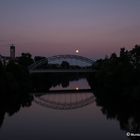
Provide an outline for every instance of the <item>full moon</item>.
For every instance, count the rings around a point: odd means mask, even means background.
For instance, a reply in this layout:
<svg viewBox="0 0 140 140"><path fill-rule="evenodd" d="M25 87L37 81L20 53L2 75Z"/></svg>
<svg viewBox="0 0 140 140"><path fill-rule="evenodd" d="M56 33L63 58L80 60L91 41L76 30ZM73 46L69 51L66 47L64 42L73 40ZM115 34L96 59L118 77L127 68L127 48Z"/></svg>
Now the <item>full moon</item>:
<svg viewBox="0 0 140 140"><path fill-rule="evenodd" d="M79 53L79 50L78 49L74 52Z"/></svg>

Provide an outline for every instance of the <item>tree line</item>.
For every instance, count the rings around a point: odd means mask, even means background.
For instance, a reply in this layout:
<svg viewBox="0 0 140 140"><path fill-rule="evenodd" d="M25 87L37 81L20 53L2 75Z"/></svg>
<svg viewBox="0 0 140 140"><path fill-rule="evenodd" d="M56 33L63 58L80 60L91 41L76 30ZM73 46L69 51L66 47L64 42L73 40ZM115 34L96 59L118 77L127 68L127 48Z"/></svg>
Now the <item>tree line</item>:
<svg viewBox="0 0 140 140"><path fill-rule="evenodd" d="M135 47L130 50L129 51L124 48L121 48L118 57L116 53L113 53L109 56L111 57L105 57L107 58L97 60L94 66L95 72L95 78L94 76L97 85L99 85L106 86L106 87L111 85L111 86L115 85L120 86L126 85L124 86L139 85L140 83L140 45L135 45Z"/></svg>
<svg viewBox="0 0 140 140"><path fill-rule="evenodd" d="M112 53L109 57L105 57L104 59L99 59L94 63L93 67L94 71L95 71L93 75L94 75L95 84L97 85L108 86L113 86L112 84L120 86L125 85L129 86L130 85L136 85L140 84L140 45L136 45L130 50L126 50L125 48L121 48L118 56L116 53ZM22 53L20 57L17 57L15 61L11 60L12 61L9 61L7 65L4 65L0 60L0 80L1 88L0 90L4 89L8 89L11 90L18 87L26 87L26 90L29 84L30 86L30 76L28 72L28 66L32 64L33 63L45 58L45 57L36 56L33 60L31 53ZM62 66L65 68L69 67L69 64L66 62L62 62Z"/></svg>

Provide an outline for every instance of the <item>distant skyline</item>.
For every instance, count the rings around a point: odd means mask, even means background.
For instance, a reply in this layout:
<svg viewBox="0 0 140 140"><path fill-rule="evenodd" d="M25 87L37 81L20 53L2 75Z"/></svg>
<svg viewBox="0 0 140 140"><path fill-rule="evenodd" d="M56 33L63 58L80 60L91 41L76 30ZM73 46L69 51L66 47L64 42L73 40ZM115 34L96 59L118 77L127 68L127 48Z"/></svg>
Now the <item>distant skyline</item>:
<svg viewBox="0 0 140 140"><path fill-rule="evenodd" d="M30 52L33 56L36 55L49 56L59 54L74 54L77 49L79 50L79 55L86 56L92 58L99 58L109 54L113 52L118 52L121 47L125 47L130 50L136 44L140 44L140 0L0 0L0 54L9 55L9 44L15 44L16 48L16 54L20 55L21 52Z"/></svg>

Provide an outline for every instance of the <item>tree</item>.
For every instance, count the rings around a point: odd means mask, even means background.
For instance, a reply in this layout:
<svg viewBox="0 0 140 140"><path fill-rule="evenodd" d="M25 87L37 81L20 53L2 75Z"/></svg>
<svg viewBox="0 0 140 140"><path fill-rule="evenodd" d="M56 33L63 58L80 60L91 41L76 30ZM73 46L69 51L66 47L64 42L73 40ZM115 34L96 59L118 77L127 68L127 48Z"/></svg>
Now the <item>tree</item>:
<svg viewBox="0 0 140 140"><path fill-rule="evenodd" d="M32 58L32 55L29 53L22 53L20 57L18 59L18 63L26 67L27 67L33 63L34 62Z"/></svg>
<svg viewBox="0 0 140 140"><path fill-rule="evenodd" d="M135 47L130 51L131 55L131 58L132 62L136 67L140 65L140 45L135 45Z"/></svg>
<svg viewBox="0 0 140 140"><path fill-rule="evenodd" d="M121 48L120 51L120 57L124 57L125 55L125 48Z"/></svg>
<svg viewBox="0 0 140 140"><path fill-rule="evenodd" d="M69 64L67 61L62 61L61 66L62 68L67 69L68 69L70 65Z"/></svg>

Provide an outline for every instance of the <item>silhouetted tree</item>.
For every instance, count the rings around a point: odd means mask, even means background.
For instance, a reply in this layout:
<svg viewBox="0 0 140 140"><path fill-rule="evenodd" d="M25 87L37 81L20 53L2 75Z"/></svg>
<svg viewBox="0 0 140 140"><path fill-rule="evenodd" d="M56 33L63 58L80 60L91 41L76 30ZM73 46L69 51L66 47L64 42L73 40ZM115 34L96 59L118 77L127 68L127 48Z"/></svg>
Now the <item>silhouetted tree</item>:
<svg viewBox="0 0 140 140"><path fill-rule="evenodd" d="M67 61L62 61L61 66L62 68L67 69L68 69L70 65L69 64Z"/></svg>
<svg viewBox="0 0 140 140"><path fill-rule="evenodd" d="M22 53L20 57L18 59L18 63L23 66L26 67L27 67L33 63L34 62L32 58L32 55L29 53Z"/></svg>
<svg viewBox="0 0 140 140"><path fill-rule="evenodd" d="M120 57L124 57L126 55L125 48L121 48L120 51Z"/></svg>
<svg viewBox="0 0 140 140"><path fill-rule="evenodd" d="M124 48L121 48L120 51L120 56L117 57L117 55L115 53L111 54L110 58L101 59L97 60L94 66L95 66L95 74L94 79L95 77L95 83L101 84L105 86L112 86L112 84L116 85L117 84L118 86L125 85L132 85L139 84L140 82L139 77L140 79L140 46L136 45L133 49L129 51Z"/></svg>
<svg viewBox="0 0 140 140"><path fill-rule="evenodd" d="M135 68L139 68L140 64L140 45L135 45L135 47L130 51L131 55L131 60L133 64L135 67Z"/></svg>

